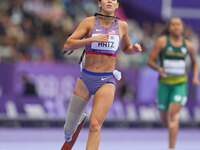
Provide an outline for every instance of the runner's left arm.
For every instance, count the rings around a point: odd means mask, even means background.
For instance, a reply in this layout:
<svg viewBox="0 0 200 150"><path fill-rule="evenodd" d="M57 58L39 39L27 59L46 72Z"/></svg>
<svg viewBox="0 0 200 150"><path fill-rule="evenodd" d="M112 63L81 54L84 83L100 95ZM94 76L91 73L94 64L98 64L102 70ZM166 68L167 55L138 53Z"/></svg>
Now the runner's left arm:
<svg viewBox="0 0 200 150"><path fill-rule="evenodd" d="M190 43L192 42L186 41L187 46L188 50L188 52L190 56L192 62L193 76L193 84L196 86L198 86L199 82L198 75L198 69L197 60L196 59L194 46Z"/></svg>
<svg viewBox="0 0 200 150"><path fill-rule="evenodd" d="M132 46L128 35L128 26L126 22L122 21L120 23L123 35L122 34L121 48L124 53L128 55L135 54L141 52L142 50L141 46L137 43L133 45Z"/></svg>

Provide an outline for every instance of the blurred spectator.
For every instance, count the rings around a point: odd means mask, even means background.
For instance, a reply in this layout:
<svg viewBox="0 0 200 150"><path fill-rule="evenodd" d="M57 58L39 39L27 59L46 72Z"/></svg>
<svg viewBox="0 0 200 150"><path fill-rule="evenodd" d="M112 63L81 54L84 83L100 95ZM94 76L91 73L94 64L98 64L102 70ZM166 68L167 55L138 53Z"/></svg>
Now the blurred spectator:
<svg viewBox="0 0 200 150"><path fill-rule="evenodd" d="M83 8L85 12L87 15L87 16L91 16L94 15L94 12L97 12L99 9L96 3L97 3L97 0L90 0L92 1L83 2Z"/></svg>
<svg viewBox="0 0 200 150"><path fill-rule="evenodd" d="M22 95L25 96L37 96L37 94L34 83L31 82L29 78L28 80L28 77L26 75L22 75L21 80L22 78L23 87L24 89Z"/></svg>
<svg viewBox="0 0 200 150"><path fill-rule="evenodd" d="M186 25L184 32L184 37L190 41L191 41L194 46L196 53L196 54L200 54L199 46L200 42L199 44L200 41L199 36L193 31L191 27L187 26Z"/></svg>
<svg viewBox="0 0 200 150"><path fill-rule="evenodd" d="M154 41L157 37L158 39L158 37L161 33L163 30L165 26L165 24L161 22L156 22L153 27L153 35L152 36Z"/></svg>
<svg viewBox="0 0 200 150"><path fill-rule="evenodd" d="M200 67L200 59L199 54L200 56L200 50L199 46L200 42L199 44L200 41L199 36L193 31L191 27L187 26L186 26L184 31L184 35L185 39L187 39L194 45L195 51L197 58L196 56L198 65L199 69ZM191 64L191 62L189 58L185 59L187 60L187 66L189 69L189 65Z"/></svg>
<svg viewBox="0 0 200 150"><path fill-rule="evenodd" d="M86 16L90 16L99 11L99 9L96 4L99 1L95 0L26 0L8 1L4 0L0 2L0 61L8 61L12 62L19 61L24 61L45 62L52 63L61 61L77 63L82 52L82 49L75 52L70 57L62 56L62 52L63 46L67 37ZM119 66L126 67L142 67L146 65L146 60L149 53L152 50L154 41L157 37L165 25L161 22L152 23L145 21L140 25L137 21L129 19L127 22L129 26L129 34L132 45L137 42L143 45L143 53L128 57L120 52L118 56L119 62ZM184 35L188 39L194 44L197 54L200 55L199 44L199 36L191 28L187 26ZM126 20L126 16L123 11L121 6L116 14Z"/></svg>
<svg viewBox="0 0 200 150"><path fill-rule="evenodd" d="M117 82L117 93L116 91L117 97L121 100L133 100L135 97L135 89L132 88L126 80L125 81L123 77L121 80Z"/></svg>

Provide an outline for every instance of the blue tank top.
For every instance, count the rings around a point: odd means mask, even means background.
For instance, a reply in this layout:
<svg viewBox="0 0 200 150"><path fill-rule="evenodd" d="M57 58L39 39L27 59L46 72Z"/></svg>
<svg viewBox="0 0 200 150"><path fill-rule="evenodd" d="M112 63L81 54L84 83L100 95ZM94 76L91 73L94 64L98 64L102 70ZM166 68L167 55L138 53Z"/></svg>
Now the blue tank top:
<svg viewBox="0 0 200 150"><path fill-rule="evenodd" d="M107 55L115 57L117 56L117 52L118 52L121 41L119 30L119 27L118 22L116 19L114 22L109 28L106 28L101 25L98 17L95 17L95 23L91 34L90 37L95 36L102 34L109 34L109 38L108 42L92 42L92 43L85 46L85 51L86 55L88 54L92 54Z"/></svg>

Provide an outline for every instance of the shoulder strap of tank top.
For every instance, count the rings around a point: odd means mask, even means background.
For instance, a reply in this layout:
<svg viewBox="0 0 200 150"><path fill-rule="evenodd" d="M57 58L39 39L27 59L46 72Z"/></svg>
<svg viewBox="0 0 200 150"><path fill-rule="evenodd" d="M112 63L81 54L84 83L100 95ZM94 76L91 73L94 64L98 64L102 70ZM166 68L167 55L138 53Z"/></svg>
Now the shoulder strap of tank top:
<svg viewBox="0 0 200 150"><path fill-rule="evenodd" d="M169 35L166 35L167 38L166 45L167 46L171 45L170 39Z"/></svg>
<svg viewBox="0 0 200 150"><path fill-rule="evenodd" d="M183 47L187 47L185 38L183 38Z"/></svg>

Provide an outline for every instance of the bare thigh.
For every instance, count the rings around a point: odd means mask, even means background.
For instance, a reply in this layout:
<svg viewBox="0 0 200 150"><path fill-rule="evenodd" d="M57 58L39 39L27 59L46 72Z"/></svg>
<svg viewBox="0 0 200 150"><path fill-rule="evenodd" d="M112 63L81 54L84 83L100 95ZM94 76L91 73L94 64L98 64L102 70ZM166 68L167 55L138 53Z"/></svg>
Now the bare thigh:
<svg viewBox="0 0 200 150"><path fill-rule="evenodd" d="M162 119L162 123L166 126L168 126L168 115L172 116L176 116L174 115L179 114L181 107L181 105L177 103L170 103L169 108L169 110L167 111L161 111L160 114Z"/></svg>
<svg viewBox="0 0 200 150"><path fill-rule="evenodd" d="M91 94L89 93L88 89L84 83L79 77L76 84L76 85L73 92L76 96L78 96L86 100L89 100L91 98Z"/></svg>
<svg viewBox="0 0 200 150"><path fill-rule="evenodd" d="M114 98L115 90L115 86L112 84L106 84L104 85L95 93L94 98L93 106L90 118L91 120L95 119L94 120L99 122L101 124L104 120L113 102Z"/></svg>

